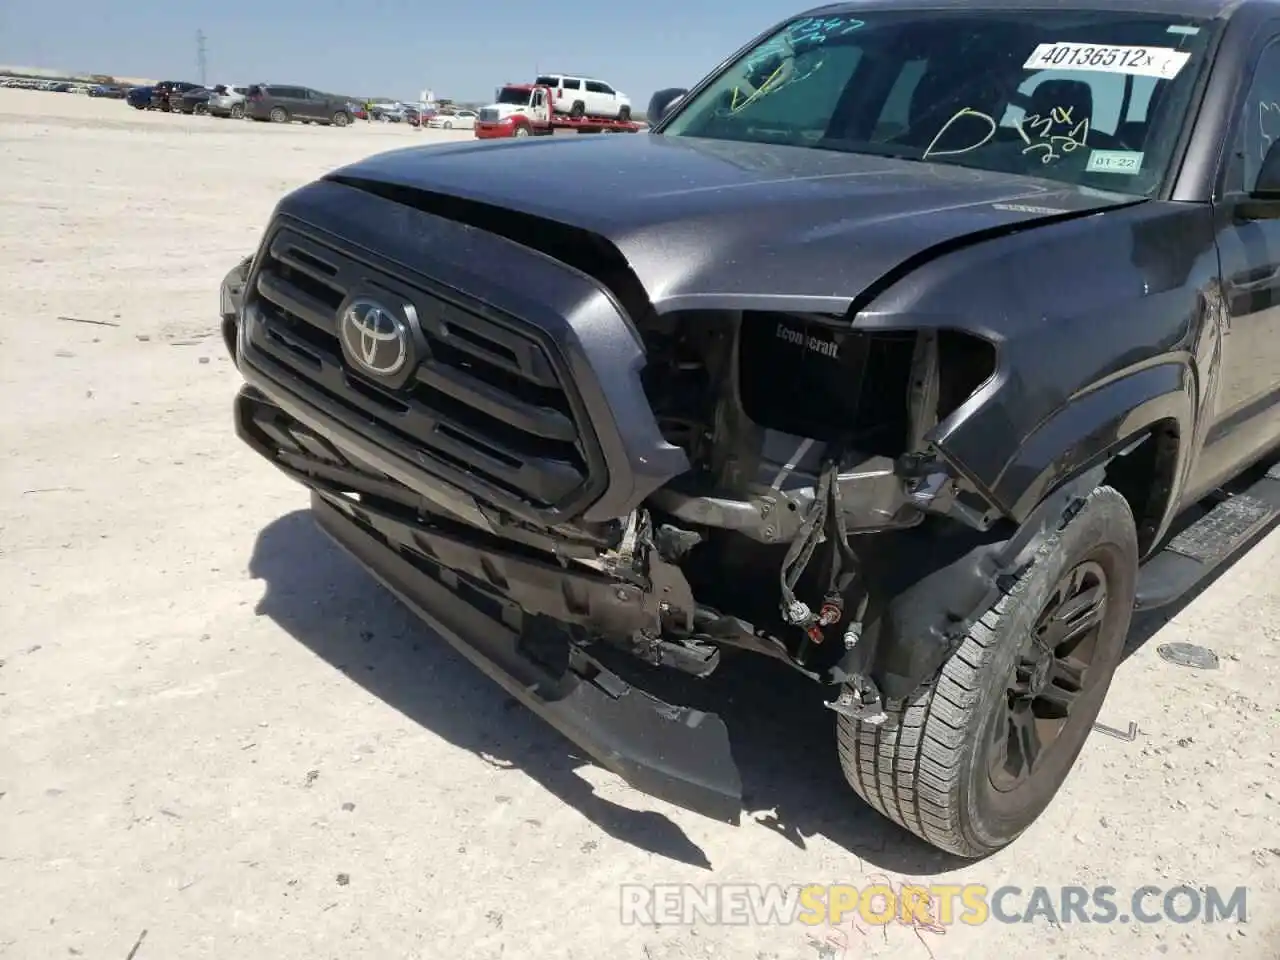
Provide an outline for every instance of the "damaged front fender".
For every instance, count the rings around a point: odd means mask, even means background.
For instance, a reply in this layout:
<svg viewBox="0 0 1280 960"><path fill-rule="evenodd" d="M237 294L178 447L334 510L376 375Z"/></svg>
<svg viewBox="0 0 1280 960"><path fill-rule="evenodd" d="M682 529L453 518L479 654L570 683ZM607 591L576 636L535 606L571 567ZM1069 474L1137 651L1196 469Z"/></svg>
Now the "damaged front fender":
<svg viewBox="0 0 1280 960"><path fill-rule="evenodd" d="M972 627L1025 570L1042 540L1062 525L1074 510L1104 478L1104 468L1099 466L1067 482L1044 499L1011 536L959 528L952 539L906 531L886 545L893 551L878 587L889 599L876 626L875 663L870 672L886 699L904 699L935 674Z"/></svg>

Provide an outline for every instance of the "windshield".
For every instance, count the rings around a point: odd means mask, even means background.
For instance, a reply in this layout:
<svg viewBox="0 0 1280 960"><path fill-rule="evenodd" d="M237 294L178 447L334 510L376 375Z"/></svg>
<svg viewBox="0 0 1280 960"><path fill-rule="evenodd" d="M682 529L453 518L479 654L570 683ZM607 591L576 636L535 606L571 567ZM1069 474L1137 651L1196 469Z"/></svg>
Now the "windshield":
<svg viewBox="0 0 1280 960"><path fill-rule="evenodd" d="M503 87L499 93L496 102L500 104L521 105L527 105L529 102L531 91L528 89L512 87Z"/></svg>
<svg viewBox="0 0 1280 960"><path fill-rule="evenodd" d="M1156 191L1168 167L1213 26L1195 19L1107 10L969 10L960 12L865 9L852 14L799 18L745 54L698 93L686 99L660 131L665 135L769 143L870 154L1036 176L1142 196Z"/></svg>

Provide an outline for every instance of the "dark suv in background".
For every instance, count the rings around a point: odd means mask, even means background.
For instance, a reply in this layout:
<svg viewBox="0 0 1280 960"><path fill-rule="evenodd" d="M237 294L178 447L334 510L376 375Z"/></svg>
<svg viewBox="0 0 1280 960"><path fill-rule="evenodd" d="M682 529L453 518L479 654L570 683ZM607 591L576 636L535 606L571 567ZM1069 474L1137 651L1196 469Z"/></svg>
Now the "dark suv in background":
<svg viewBox="0 0 1280 960"><path fill-rule="evenodd" d="M162 111L179 112L182 95L191 90L198 89L200 85L192 82L180 81L163 81L152 87L151 106Z"/></svg>
<svg viewBox="0 0 1280 960"><path fill-rule="evenodd" d="M348 126L353 118L350 105L346 98L320 92L306 87L256 84L250 87L246 97L245 110L247 116L254 120L286 123L294 120Z"/></svg>

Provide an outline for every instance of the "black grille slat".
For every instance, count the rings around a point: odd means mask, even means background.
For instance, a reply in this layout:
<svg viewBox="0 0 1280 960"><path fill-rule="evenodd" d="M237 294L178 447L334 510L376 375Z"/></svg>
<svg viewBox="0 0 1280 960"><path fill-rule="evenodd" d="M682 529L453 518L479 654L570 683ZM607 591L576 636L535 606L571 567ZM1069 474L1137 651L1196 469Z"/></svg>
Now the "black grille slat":
<svg viewBox="0 0 1280 960"><path fill-rule="evenodd" d="M334 309L274 275L264 272L258 277L257 290L262 296L276 306L304 320L320 329L331 332L334 328Z"/></svg>
<svg viewBox="0 0 1280 960"><path fill-rule="evenodd" d="M420 318L423 329L430 337L455 351L472 355L542 387L558 387L558 378L537 344L524 340L494 324L447 304L438 316Z"/></svg>
<svg viewBox="0 0 1280 960"><path fill-rule="evenodd" d="M271 257L282 262L322 283L329 285L338 284L335 288L339 290L350 283L350 279L342 279L341 261L326 255L324 248L288 232L277 233L269 249Z"/></svg>
<svg viewBox="0 0 1280 960"><path fill-rule="evenodd" d="M404 413L393 412L362 394L344 387L336 390L327 385L333 382L332 376L307 377L307 381L327 395L365 418L370 431L380 430L402 443L408 441L415 445L408 451L413 458L429 470L432 457L438 457L456 467L481 471L502 488L514 493L523 493L545 503L552 503L572 493L582 483L581 475L571 464L530 457L520 458L482 440L478 443L463 442L475 436L463 429L412 409ZM290 357L267 347L268 361L278 372L287 374L294 366ZM423 422L431 423L429 437L424 439L421 435ZM411 433L408 428L411 424L419 428Z"/></svg>
<svg viewBox="0 0 1280 960"><path fill-rule="evenodd" d="M489 431L478 430L475 423L467 423L464 417L451 416L438 405L430 405L417 400L415 394L393 393L347 372L343 366L336 345L324 350L293 336L286 326L272 318L264 317L263 327L268 336L263 344L281 364L295 362L295 352L304 351L314 362L307 371L307 378L335 396L341 396L370 414L405 421L401 428L407 435L425 438L439 424L446 424L461 434L475 436L478 441L512 459L541 459L549 463L554 461L531 449L529 442L521 443L520 431L511 429L511 425L500 421L489 425ZM563 441L561 452L566 461L574 452L574 439ZM287 349L276 348L278 341Z"/></svg>
<svg viewBox="0 0 1280 960"><path fill-rule="evenodd" d="M550 440L571 443L576 440L577 431L570 417L556 410L522 403L513 405L506 395L467 373L438 365L432 361L426 361L418 371L417 380L433 389L485 412L497 418L508 418L517 428Z"/></svg>
<svg viewBox="0 0 1280 960"><path fill-rule="evenodd" d="M279 260L319 282L328 285L339 276L339 271L337 267L324 261L314 253L295 244L272 253Z"/></svg>
<svg viewBox="0 0 1280 960"><path fill-rule="evenodd" d="M422 388L407 394L395 394L349 373L343 368L340 351L335 338L330 337L326 343L306 326L277 315L260 314L266 338L261 345L282 363L295 362L299 354L308 361L308 378L335 395L350 391L373 402L366 412L416 416L420 421L404 428L407 434L426 436L439 422L513 459L534 457L548 463L575 459L577 435L570 420L554 411L515 405L491 412L453 397L429 402L422 397ZM522 432L559 444L559 458L540 455ZM486 418L487 431L480 431L474 422L468 424L468 411ZM522 430L524 422L539 426L540 430ZM433 393L440 393L423 381L422 386ZM293 354L277 348L277 342Z"/></svg>
<svg viewBox="0 0 1280 960"><path fill-rule="evenodd" d="M553 360L536 331L521 332L518 320L466 308L440 297L394 271L359 260L356 256L286 226L276 232L260 259L246 309L254 309L257 323L250 327L251 348L283 384L296 380L349 411L370 436L430 471L461 470L539 509L556 509L593 486L589 441L584 438L578 412ZM394 390L348 367L338 337L338 312L346 297L371 286L412 305L430 352L406 387Z"/></svg>

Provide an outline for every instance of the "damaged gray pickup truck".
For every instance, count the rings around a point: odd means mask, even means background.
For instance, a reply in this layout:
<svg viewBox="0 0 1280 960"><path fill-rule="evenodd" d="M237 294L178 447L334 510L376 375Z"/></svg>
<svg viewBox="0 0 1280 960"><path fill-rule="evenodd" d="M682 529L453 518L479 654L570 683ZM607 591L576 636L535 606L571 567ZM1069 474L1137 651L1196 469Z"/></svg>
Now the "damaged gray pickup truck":
<svg viewBox="0 0 1280 960"><path fill-rule="evenodd" d="M284 197L256 250L223 282L223 330L245 383L234 404L238 436L309 490L318 524L435 629L510 692L641 791L737 823L742 786L721 718L654 695L666 670L706 677L730 651L752 651L809 677L837 726L840 763L855 792L878 811L942 849L975 858L1012 842L1049 805L1084 745L1121 659L1133 610L1173 602L1269 527L1280 507L1280 471L1265 465L1280 436L1280 5L1262 0L875 0L814 10L767 31L695 86L654 96L651 132L405 148L344 167Z"/></svg>

